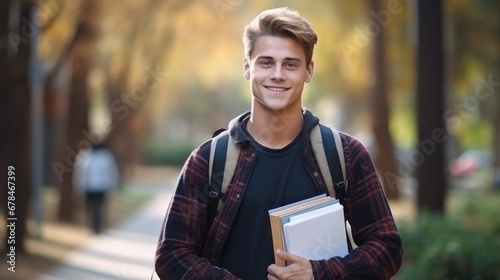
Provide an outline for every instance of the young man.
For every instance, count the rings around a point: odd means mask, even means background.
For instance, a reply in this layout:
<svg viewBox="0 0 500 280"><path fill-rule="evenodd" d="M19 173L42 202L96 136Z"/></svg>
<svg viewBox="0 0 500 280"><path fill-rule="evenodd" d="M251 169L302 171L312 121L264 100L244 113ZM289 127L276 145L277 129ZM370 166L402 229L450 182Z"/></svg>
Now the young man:
<svg viewBox="0 0 500 280"><path fill-rule="evenodd" d="M156 253L155 270L161 279L381 279L388 279L398 271L402 260L402 243L387 202L369 155L359 141L341 132L341 140L345 155L346 177L348 185L344 206L357 247L344 257L336 257L326 260L309 260L284 252L278 252L278 256L289 263L286 267L275 266L268 210L323 193L328 193L309 139L311 130L320 120L302 106L301 100L304 84L311 81L314 68L312 57L317 37L307 22L296 12L283 7L265 11L255 18L246 28L243 36L245 55L243 66L244 77L250 82L252 101L250 112L244 114L229 128L231 136L240 148L240 154L234 175L222 199L224 203L211 225L207 224L207 199L205 195L208 182L208 164L211 141L207 141L192 153L184 166L162 228Z"/></svg>

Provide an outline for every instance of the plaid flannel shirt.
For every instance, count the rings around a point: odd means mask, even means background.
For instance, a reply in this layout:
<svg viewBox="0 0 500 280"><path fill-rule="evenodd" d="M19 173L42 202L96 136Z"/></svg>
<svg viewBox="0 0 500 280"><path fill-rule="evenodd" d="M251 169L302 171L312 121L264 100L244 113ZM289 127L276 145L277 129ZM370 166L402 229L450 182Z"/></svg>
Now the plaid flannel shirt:
<svg viewBox="0 0 500 280"><path fill-rule="evenodd" d="M208 162L210 147L210 140L202 144L198 149L194 150L184 165L162 226L155 258L155 270L161 279L237 279L230 272L217 266L217 262L219 258L242 199L250 176L260 176L251 173L255 159L255 149L241 128L241 121L246 115L230 129L230 134L242 148L234 176L223 198L224 204L214 221L212 227L207 227L207 214ZM398 232L386 198L369 154L358 140L344 133L340 133L345 156L346 176L348 186L344 206L352 230L354 241L359 246L343 258L335 257L328 260L315 260L311 262L315 279L390 279L400 268L403 252L402 241ZM306 167L315 180L318 193L327 193L327 189L311 146L308 132L320 121L310 112L304 109L304 123L303 128L304 152L303 157Z"/></svg>

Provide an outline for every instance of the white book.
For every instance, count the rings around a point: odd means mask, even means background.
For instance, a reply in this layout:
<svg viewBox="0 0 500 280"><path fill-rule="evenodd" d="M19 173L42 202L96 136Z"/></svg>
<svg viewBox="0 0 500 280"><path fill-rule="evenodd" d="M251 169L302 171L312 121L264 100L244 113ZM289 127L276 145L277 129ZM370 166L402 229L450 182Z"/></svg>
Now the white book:
<svg viewBox="0 0 500 280"><path fill-rule="evenodd" d="M335 203L319 208L314 208L310 211L300 212L295 215L291 215L283 225L284 250L307 259L314 260L328 259L335 256L345 257L348 253L347 241L343 207L337 200Z"/></svg>

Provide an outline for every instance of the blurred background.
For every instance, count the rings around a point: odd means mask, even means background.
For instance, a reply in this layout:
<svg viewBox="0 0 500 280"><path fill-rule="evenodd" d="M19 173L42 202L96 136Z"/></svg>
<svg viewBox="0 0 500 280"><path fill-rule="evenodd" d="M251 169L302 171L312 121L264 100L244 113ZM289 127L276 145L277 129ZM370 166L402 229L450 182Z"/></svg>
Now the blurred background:
<svg viewBox="0 0 500 280"><path fill-rule="evenodd" d="M500 163L500 2L493 0L446 0L440 1L394 0L328 1L164 0L42 0L38 1L2 0L0 4L0 87L3 93L0 105L1 176L7 181L7 166L16 168L17 249L30 254L30 248L24 241L34 237L44 240L43 229L49 221L74 226L80 225L82 208L74 194L72 175L77 154L102 141L110 148L118 161L123 184L146 168L180 168L191 151L238 114L249 109L250 94L248 82L242 76L243 49L241 37L245 25L265 8L285 6L298 10L311 24L320 39L314 51L315 70L313 81L305 87L304 104L324 122L359 138L371 153L405 240L405 261L399 277L403 279L469 279L480 274L480 279L498 279L500 219L499 211ZM49 199L53 209L51 216L44 216ZM136 204L143 202L126 198L120 202ZM6 203L8 194L2 191L0 198ZM3 238L3 250L7 252L7 238Z"/></svg>

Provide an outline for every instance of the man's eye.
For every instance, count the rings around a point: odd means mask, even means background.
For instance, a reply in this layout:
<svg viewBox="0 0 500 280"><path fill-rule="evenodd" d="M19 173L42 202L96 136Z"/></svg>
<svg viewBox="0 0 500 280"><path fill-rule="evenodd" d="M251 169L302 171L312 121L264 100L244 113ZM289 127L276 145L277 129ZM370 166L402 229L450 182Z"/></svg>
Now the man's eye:
<svg viewBox="0 0 500 280"><path fill-rule="evenodd" d="M263 66L269 67L267 66L272 66L272 62L270 61L262 61L259 63Z"/></svg>
<svg viewBox="0 0 500 280"><path fill-rule="evenodd" d="M297 65L292 63L289 63L285 64L285 67L291 69L293 69L297 67Z"/></svg>

